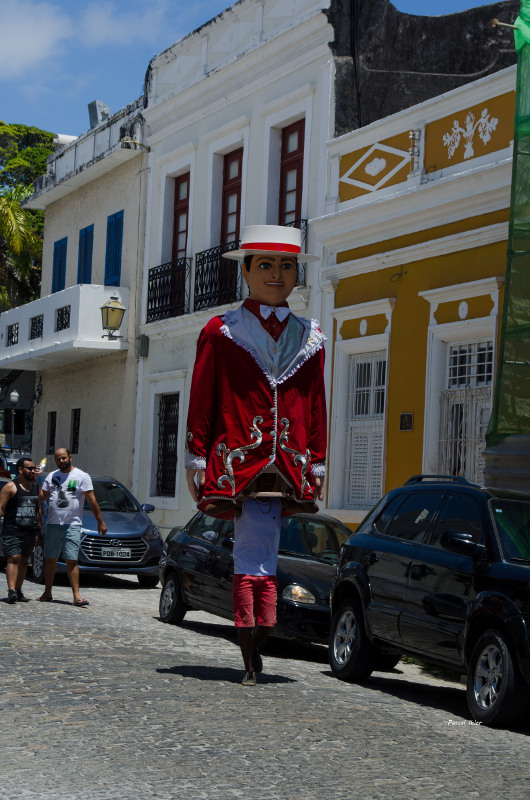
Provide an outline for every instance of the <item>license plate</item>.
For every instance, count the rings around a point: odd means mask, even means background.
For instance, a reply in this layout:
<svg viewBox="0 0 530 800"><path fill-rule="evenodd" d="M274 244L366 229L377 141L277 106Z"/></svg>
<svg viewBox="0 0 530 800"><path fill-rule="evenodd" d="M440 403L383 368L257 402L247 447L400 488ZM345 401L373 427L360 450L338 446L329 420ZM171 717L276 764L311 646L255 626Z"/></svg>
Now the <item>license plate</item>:
<svg viewBox="0 0 530 800"><path fill-rule="evenodd" d="M114 548L102 548L102 558L125 559L131 559L131 549L121 548L122 549Z"/></svg>

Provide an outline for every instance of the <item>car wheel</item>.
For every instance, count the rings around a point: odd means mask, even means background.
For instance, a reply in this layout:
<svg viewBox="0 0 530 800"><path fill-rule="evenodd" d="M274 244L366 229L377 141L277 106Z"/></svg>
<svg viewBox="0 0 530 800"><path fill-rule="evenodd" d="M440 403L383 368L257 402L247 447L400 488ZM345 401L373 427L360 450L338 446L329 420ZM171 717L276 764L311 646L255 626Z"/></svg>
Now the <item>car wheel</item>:
<svg viewBox="0 0 530 800"><path fill-rule="evenodd" d="M162 589L159 604L159 615L162 622L173 624L179 624L183 619L189 607L182 601L178 576L175 572L171 572L167 576Z"/></svg>
<svg viewBox="0 0 530 800"><path fill-rule="evenodd" d="M394 669L401 659L401 653L396 654L394 653L385 653L381 651L375 651L373 658L373 671L388 672Z"/></svg>
<svg viewBox="0 0 530 800"><path fill-rule="evenodd" d="M529 691L514 663L509 647L501 633L495 630L489 630L480 637L471 654L467 679L467 701L470 712L474 720L493 726L516 722L528 709Z"/></svg>
<svg viewBox="0 0 530 800"><path fill-rule="evenodd" d="M154 588L158 585L159 581L158 576L153 576L141 574L137 574L137 578L140 585L145 588Z"/></svg>
<svg viewBox="0 0 530 800"><path fill-rule="evenodd" d="M373 671L373 648L367 638L360 606L356 600L352 598L343 602L335 614L332 621L329 642L329 658L332 671L339 679L349 681L361 681L367 678Z"/></svg>
<svg viewBox="0 0 530 800"><path fill-rule="evenodd" d="M43 543L41 542L35 545L32 555L32 562L31 571L33 580L37 583L44 584L45 580L44 557L44 552Z"/></svg>

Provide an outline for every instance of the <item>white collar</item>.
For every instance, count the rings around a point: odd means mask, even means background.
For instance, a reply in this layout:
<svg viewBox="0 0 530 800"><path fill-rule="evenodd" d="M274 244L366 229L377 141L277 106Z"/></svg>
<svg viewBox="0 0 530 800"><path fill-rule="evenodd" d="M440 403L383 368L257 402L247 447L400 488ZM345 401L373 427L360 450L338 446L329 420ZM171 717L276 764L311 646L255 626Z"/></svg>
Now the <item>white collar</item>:
<svg viewBox="0 0 530 800"><path fill-rule="evenodd" d="M278 307L260 304L260 313L263 319L266 321L273 312L281 323L286 319L290 312L289 306L284 306Z"/></svg>

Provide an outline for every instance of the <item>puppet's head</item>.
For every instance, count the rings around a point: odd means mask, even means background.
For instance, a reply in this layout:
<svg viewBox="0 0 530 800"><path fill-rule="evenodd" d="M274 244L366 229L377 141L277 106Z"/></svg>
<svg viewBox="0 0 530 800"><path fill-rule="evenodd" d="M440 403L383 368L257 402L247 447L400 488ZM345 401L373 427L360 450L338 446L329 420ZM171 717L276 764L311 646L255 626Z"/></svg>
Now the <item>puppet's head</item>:
<svg viewBox="0 0 530 800"><path fill-rule="evenodd" d="M298 263L318 260L315 256L301 253L301 231L296 228L267 225L246 226L242 231L241 249L224 253L223 258L242 261L242 272L251 298L265 305L279 305L285 302L296 284Z"/></svg>

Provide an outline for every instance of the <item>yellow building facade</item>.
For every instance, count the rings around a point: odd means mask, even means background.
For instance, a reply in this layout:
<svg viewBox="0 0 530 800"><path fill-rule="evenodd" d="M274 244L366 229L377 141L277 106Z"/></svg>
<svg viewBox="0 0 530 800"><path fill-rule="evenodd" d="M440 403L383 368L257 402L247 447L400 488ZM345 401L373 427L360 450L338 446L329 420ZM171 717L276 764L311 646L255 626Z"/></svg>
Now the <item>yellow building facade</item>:
<svg viewBox="0 0 530 800"><path fill-rule="evenodd" d="M382 494L418 473L462 475L476 482L482 481L484 437L490 413L502 306L509 216L515 92L515 68L510 68L329 142L328 183L325 215L311 223L323 256L322 283L322 317L329 340L327 372L330 398L329 463L327 495L327 509L354 527Z"/></svg>

